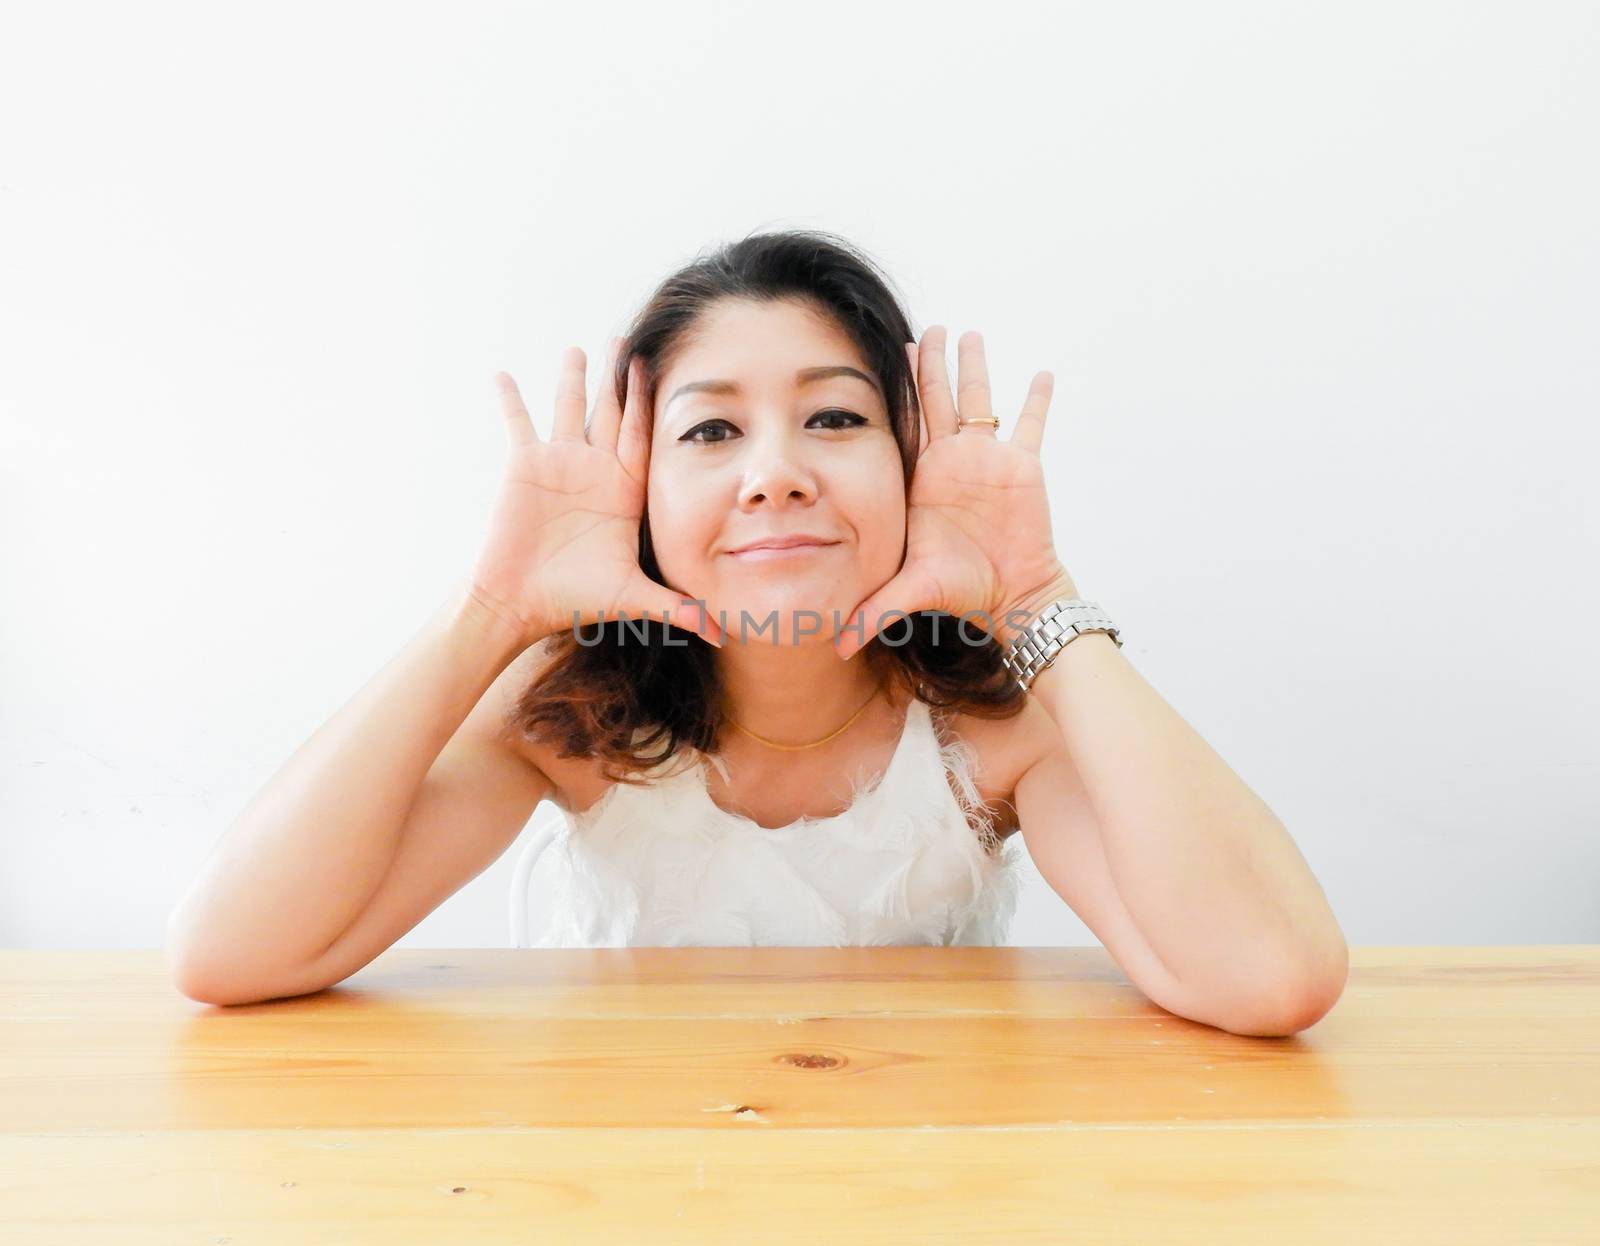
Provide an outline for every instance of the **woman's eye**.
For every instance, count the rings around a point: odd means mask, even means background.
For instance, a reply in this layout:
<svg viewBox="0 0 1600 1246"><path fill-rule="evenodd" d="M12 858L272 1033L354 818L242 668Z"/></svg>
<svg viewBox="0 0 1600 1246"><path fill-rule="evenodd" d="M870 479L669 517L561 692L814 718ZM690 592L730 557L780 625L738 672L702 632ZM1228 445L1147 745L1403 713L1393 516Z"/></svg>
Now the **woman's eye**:
<svg viewBox="0 0 1600 1246"><path fill-rule="evenodd" d="M823 419L829 417L845 417L849 423L831 425L831 427L839 428L859 426L868 422L865 418L855 413L840 409L830 409L817 413L812 419Z"/></svg>
<svg viewBox="0 0 1600 1246"><path fill-rule="evenodd" d="M831 421L820 426L832 430L860 426L868 422L865 418L853 412L841 409L827 409L812 416L811 421ZM733 428L726 420L716 419L703 422L682 436L679 440L699 444L720 444L726 437L718 437L706 440L696 436L703 431ZM842 418L845 422L838 422Z"/></svg>
<svg viewBox="0 0 1600 1246"><path fill-rule="evenodd" d="M705 430L713 430L719 427L731 427L723 420L713 420L701 423L680 438L680 441L701 444L716 444L725 438L716 438L709 442L698 439L697 434Z"/></svg>

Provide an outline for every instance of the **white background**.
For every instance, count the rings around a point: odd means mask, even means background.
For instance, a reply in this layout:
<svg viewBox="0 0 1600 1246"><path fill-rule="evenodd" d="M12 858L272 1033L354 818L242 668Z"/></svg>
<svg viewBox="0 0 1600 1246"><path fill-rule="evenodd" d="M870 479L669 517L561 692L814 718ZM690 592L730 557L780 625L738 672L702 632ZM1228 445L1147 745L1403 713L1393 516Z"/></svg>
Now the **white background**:
<svg viewBox="0 0 1600 1246"><path fill-rule="evenodd" d="M515 374L545 430L560 348L576 343L596 360L659 278L706 247L761 227L812 226L840 232L879 258L905 294L915 325L982 330L1005 426L1039 367L1058 376L1045 452L1058 550L1080 587L1124 627L1125 655L1287 823L1353 944L1600 942L1600 665L1595 658L1600 305L1600 18L1591 4L429 5L8 5L0 22L0 590L0 947L158 947L167 913L249 796L413 634L474 558L505 450L491 373ZM504 946L512 850L402 939L402 946ZM1096 941L1032 869L1012 943L1042 945Z"/></svg>

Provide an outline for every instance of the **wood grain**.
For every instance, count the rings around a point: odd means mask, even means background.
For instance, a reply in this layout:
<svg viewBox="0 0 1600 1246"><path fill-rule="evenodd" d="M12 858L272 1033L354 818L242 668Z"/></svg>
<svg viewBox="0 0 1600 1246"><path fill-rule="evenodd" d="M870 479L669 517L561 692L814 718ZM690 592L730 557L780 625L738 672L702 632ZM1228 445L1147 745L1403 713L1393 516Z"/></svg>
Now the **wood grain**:
<svg viewBox="0 0 1600 1246"><path fill-rule="evenodd" d="M160 951L0 951L0 1239L9 1242L447 1242L466 1232L472 1241L993 1241L1600 1242L1600 945L1354 949L1347 993L1321 1023L1291 1038L1243 1038L1171 1015L1141 997L1101 948L655 948L575 950L390 950L341 986L311 996L229 1009L194 1003L172 988Z"/></svg>

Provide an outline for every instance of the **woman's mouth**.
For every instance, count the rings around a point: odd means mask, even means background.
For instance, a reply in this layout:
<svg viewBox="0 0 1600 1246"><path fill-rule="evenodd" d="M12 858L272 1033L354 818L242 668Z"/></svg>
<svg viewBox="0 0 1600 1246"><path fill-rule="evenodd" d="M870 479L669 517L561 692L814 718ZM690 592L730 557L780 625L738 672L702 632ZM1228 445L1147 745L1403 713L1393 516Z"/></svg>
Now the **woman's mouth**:
<svg viewBox="0 0 1600 1246"><path fill-rule="evenodd" d="M814 542L779 547L771 546L761 546L729 552L731 556L742 561L753 562L760 562L798 558L817 554L836 547L838 542L819 543Z"/></svg>

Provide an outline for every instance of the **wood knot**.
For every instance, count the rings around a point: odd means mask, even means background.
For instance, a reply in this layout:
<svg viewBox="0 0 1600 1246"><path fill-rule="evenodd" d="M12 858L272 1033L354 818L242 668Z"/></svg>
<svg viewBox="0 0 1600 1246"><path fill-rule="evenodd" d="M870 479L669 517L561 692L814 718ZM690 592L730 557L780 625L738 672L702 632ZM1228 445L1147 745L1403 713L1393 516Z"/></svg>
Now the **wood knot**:
<svg viewBox="0 0 1600 1246"><path fill-rule="evenodd" d="M822 1054L796 1053L787 1053L775 1057L776 1061L807 1069L836 1067L843 1063L839 1058Z"/></svg>

